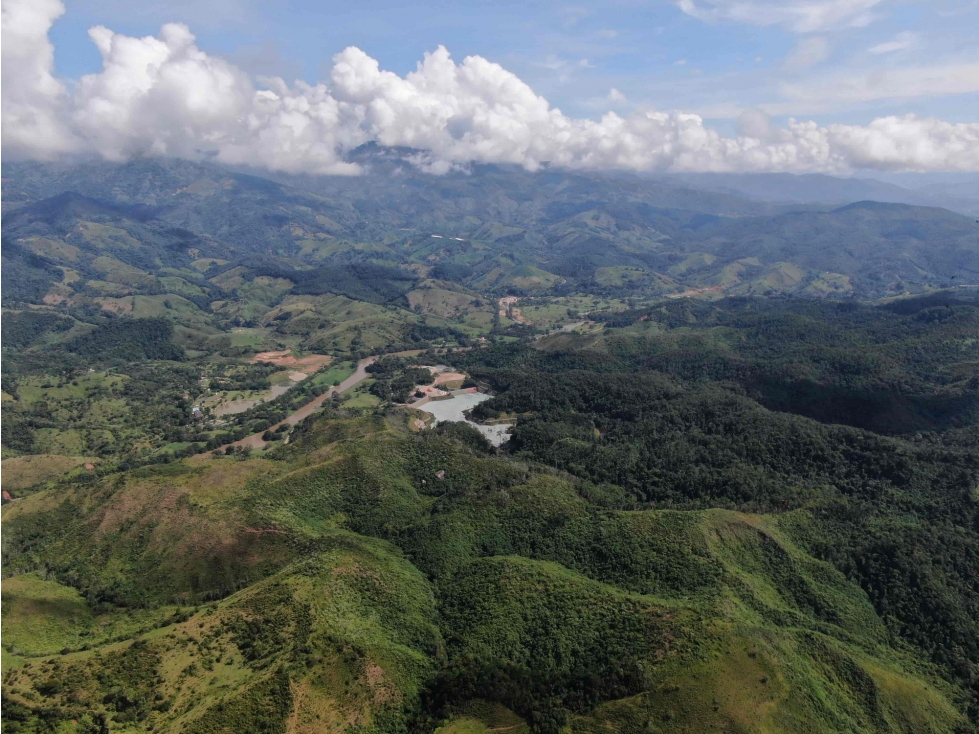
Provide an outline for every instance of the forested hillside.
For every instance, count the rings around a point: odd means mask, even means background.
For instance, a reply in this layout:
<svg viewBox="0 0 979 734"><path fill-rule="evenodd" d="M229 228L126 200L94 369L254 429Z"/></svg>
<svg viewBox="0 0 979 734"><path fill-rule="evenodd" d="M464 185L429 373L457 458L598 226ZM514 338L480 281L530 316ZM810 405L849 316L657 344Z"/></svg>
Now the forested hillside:
<svg viewBox="0 0 979 734"><path fill-rule="evenodd" d="M4 165L3 315L3 731L41 734L128 732L347 732L387 734L537 734L729 732L962 734L979 730L979 287L979 245L973 220L942 209L875 203L776 203L633 177L475 166L439 177L418 171L405 151L369 146L353 153L369 173L357 178L262 177L209 165L155 159L116 165ZM469 400L455 417L439 423L443 400Z"/></svg>
<svg viewBox="0 0 979 734"><path fill-rule="evenodd" d="M259 177L212 166L175 161L143 160L126 164L46 165L17 163L4 168L4 236L49 264L72 270L60 288L22 294L15 285L5 303L36 300L45 295L74 302L129 293L174 293L203 307L229 289L218 275L241 264L250 268L237 275L249 281L272 270L304 289L289 273L312 264L341 270L317 279L328 292L352 294L342 266L355 260L406 266L424 277L436 266L464 266L456 274L459 284L510 293L544 293L573 287L659 295L709 287L729 294L791 292L815 296L883 295L976 282L979 272L974 221L944 209L864 202L838 208L798 203L775 205L729 194L684 188L682 182L544 171L535 173L486 165L446 176L425 175L408 162L411 152L370 147L357 154L371 174L354 178ZM41 261L16 266L31 271L38 290L46 282ZM397 291L384 290L385 303L398 295Z"/></svg>
<svg viewBox="0 0 979 734"><path fill-rule="evenodd" d="M262 457L208 456L86 480L57 482L5 508L6 729L19 731L114 729L220 731L246 721L258 731L286 731L298 720L308 727L343 728L341 720L376 731L480 731L502 725L534 731L705 731L715 727L759 731L965 732L975 723L979 628L979 455L976 451L976 301L966 293L880 307L791 300L671 301L609 315L602 331L559 334L438 355L498 394L473 412L478 417L517 416L515 433L499 452L464 425L418 430L402 409L332 406L293 429L288 445L272 444ZM814 414L812 393L823 389L838 397L832 415ZM20 344L57 323L19 323L12 336ZM412 374L411 359L387 363L393 380Z"/></svg>

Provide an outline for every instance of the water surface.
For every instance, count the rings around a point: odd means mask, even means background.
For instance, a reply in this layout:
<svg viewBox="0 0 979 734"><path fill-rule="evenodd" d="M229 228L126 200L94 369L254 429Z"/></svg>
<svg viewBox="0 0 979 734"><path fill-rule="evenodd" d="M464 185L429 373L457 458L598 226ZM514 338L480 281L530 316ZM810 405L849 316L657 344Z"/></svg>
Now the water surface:
<svg viewBox="0 0 979 734"><path fill-rule="evenodd" d="M501 446L509 437L509 430L513 424L482 425L467 419L464 412L484 401L490 399L490 395L477 392L467 393L454 394L450 399L432 401L421 405L418 409L431 414L436 418L436 423L441 421L456 422L464 422L474 427L488 439L493 446Z"/></svg>

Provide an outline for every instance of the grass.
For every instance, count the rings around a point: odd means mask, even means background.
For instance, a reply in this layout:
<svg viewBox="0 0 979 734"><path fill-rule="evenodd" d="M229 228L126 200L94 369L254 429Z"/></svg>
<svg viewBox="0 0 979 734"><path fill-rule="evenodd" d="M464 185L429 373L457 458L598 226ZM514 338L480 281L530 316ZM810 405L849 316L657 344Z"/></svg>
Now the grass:
<svg viewBox="0 0 979 734"><path fill-rule="evenodd" d="M178 294L184 296L203 296L206 292L199 287L189 282L183 278L174 276L166 276L159 279L168 292Z"/></svg>
<svg viewBox="0 0 979 734"><path fill-rule="evenodd" d="M54 581L43 580L36 572L4 580L2 585L3 601L3 617L6 630L4 645L15 655L35 655L52 654L65 647L80 646L80 634L89 630L94 625L94 615L84 599L76 589L64 586Z"/></svg>
<svg viewBox="0 0 979 734"><path fill-rule="evenodd" d="M68 456L49 454L23 456L2 460L3 488L15 495L29 489L63 477L87 463L98 462L95 458L76 456Z"/></svg>
<svg viewBox="0 0 979 734"><path fill-rule="evenodd" d="M254 278L251 282L243 282L235 288L236 294L241 298L251 303L257 303L269 305L277 301L292 288L292 282L287 280L262 276Z"/></svg>
<svg viewBox="0 0 979 734"><path fill-rule="evenodd" d="M510 734L529 734L530 728L525 721L501 704L478 699L474 699L459 707L449 721L435 730L439 734L488 734L492 732L506 732Z"/></svg>
<svg viewBox="0 0 979 734"><path fill-rule="evenodd" d="M595 274L595 278L598 283L605 286L618 287L622 287L630 284L634 282L643 280L646 276L646 272L640 268L631 266L613 266L598 269Z"/></svg>
<svg viewBox="0 0 979 734"><path fill-rule="evenodd" d="M46 454L83 455L87 452L90 443L87 439L87 431L76 429L41 428L34 432L33 450Z"/></svg>
<svg viewBox="0 0 979 734"><path fill-rule="evenodd" d="M318 554L246 590L141 635L139 641L110 644L97 650L31 660L5 674L5 691L13 705L29 705L43 697L49 716L66 719L102 712L119 722L140 721L137 730L234 731L277 731L288 717L308 731L345 723L388 730L404 725L405 715L417 708L422 689L432 672L427 653L442 644L433 599L426 581L391 545L341 532L331 535ZM121 688L125 696L112 694Z"/></svg>
<svg viewBox="0 0 979 734"><path fill-rule="evenodd" d="M50 401L77 400L85 397L90 393L107 392L121 388L125 381L125 377L105 372L91 372L82 374L70 381L59 378L45 377L28 377L21 380L18 385L17 396L20 401L27 405L41 401Z"/></svg>
<svg viewBox="0 0 979 734"><path fill-rule="evenodd" d="M627 300L621 299L577 295L564 297L548 298L539 297L522 300L517 304L523 316L528 319L536 326L547 329L553 328L582 319L587 318L586 314L597 312L626 310L629 306ZM575 316L569 315L570 310Z"/></svg>
<svg viewBox="0 0 979 734"><path fill-rule="evenodd" d="M213 330L209 316L200 310L194 303L179 295L172 294L147 296L139 295L133 297L132 317L137 318L149 318L162 316L173 320L188 327L209 330Z"/></svg>
<svg viewBox="0 0 979 734"><path fill-rule="evenodd" d="M83 252L79 248L60 240L54 240L49 238L39 237L32 237L27 239L25 243L28 248L36 254L53 258L58 261L78 262Z"/></svg>
<svg viewBox="0 0 979 734"><path fill-rule="evenodd" d="M410 307L417 312L465 323L487 330L492 326L495 304L491 299L483 298L469 294L438 287L430 287L414 290L406 294Z"/></svg>
<svg viewBox="0 0 979 734"><path fill-rule="evenodd" d="M78 590L45 578L36 572L5 579L2 586L3 600L3 616L5 627L4 647L9 654L4 654L4 671L23 665L35 658L57 654L66 649L75 650L108 644L115 640L125 640L155 628L174 613L176 607L166 606L140 610L115 610L96 614Z"/></svg>
<svg viewBox="0 0 979 734"><path fill-rule="evenodd" d="M580 485L502 458L473 453L435 432L403 433L397 419L327 415L275 450L276 459L198 458L106 478L90 487L43 491L4 507L4 529L12 539L4 589L5 642L41 655L66 646L77 651L51 658L15 657L3 685L11 705L44 706L72 717L84 710L143 717L137 729L215 731L247 720L311 730L355 725L389 732L405 726L436 679L449 706L442 712L442 734L545 730L558 721L569 731L950 732L964 723L946 688L928 668L897 647L864 593L831 567L809 556L793 543L789 530L805 523L805 511L778 518L727 511L613 511L615 488ZM504 669L520 686L500 684L492 702L474 701L471 689L453 683ZM100 622L87 597L146 607L145 616L109 613L102 631L87 638L97 651L77 647ZM38 575L16 573L41 564L85 593ZM203 605L188 619L170 620L174 603ZM455 670L462 678L435 678L439 670ZM16 543L31 537L29 558ZM109 694L122 685L127 703ZM126 669L129 684L111 672Z"/></svg>
<svg viewBox="0 0 979 734"><path fill-rule="evenodd" d="M216 258L201 258L190 263L191 266L200 272L205 272L213 265L224 265L228 263L228 261Z"/></svg>
<svg viewBox="0 0 979 734"><path fill-rule="evenodd" d="M345 394L345 399L343 402L343 406L348 409L371 409L379 405L381 401L377 396L369 392L370 386L374 380L366 380L351 391Z"/></svg>
<svg viewBox="0 0 979 734"><path fill-rule="evenodd" d="M123 229L118 228L103 224L83 221L78 224L78 231L87 242L99 248L112 247L122 247L128 249L142 248L142 244Z"/></svg>
<svg viewBox="0 0 979 734"><path fill-rule="evenodd" d="M230 338L232 347L241 348L248 348L260 351L267 341L269 337L269 330L263 327L236 327L231 330Z"/></svg>
<svg viewBox="0 0 979 734"><path fill-rule="evenodd" d="M345 361L330 365L328 370L318 372L312 378L312 384L316 386L331 386L346 379L355 372L356 365L353 361Z"/></svg>
<svg viewBox="0 0 979 734"><path fill-rule="evenodd" d="M96 292L101 295L112 297L118 297L129 296L134 292L134 288L130 286L98 279L90 279L85 282L86 288Z"/></svg>
<svg viewBox="0 0 979 734"><path fill-rule="evenodd" d="M57 428L39 428L33 431L30 450L35 454L50 454L81 457L97 454L107 456L117 447L126 449L138 443L142 445L151 438L147 425L131 421L135 412L142 408L121 392L130 378L107 372L83 372L69 381L59 376L34 376L21 378L17 388L18 401L4 405L4 417L8 420L30 420L40 406L45 406L50 420Z"/></svg>
<svg viewBox="0 0 979 734"><path fill-rule="evenodd" d="M104 255L92 260L91 265L94 269L104 274L105 280L130 286L145 287L151 286L157 281L154 277L145 271L127 264L113 257Z"/></svg>

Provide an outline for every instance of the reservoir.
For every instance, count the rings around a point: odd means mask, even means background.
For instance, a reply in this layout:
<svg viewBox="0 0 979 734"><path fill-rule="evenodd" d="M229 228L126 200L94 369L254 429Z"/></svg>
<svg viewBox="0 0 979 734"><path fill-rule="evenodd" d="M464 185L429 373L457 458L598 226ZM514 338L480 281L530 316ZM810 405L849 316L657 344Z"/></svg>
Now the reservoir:
<svg viewBox="0 0 979 734"><path fill-rule="evenodd" d="M498 447L508 439L511 424L482 425L469 420L465 417L464 412L484 401L490 399L490 395L477 392L461 392L453 394L451 398L426 402L423 406L417 408L429 413L435 417L437 423L441 421L456 422L464 422L475 428L487 438L491 444Z"/></svg>

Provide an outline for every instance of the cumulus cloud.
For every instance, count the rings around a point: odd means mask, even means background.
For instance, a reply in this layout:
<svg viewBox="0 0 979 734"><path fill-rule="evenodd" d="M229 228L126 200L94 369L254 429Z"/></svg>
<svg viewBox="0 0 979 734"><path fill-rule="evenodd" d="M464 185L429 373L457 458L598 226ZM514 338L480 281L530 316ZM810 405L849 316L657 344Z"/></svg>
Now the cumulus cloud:
<svg viewBox="0 0 979 734"><path fill-rule="evenodd" d="M924 119L909 115L901 117L888 117L875 120L868 126L831 125L828 129L828 138L832 147L854 167L888 169L912 168L922 170L979 170L979 124L954 124L934 119Z"/></svg>
<svg viewBox="0 0 979 734"><path fill-rule="evenodd" d="M798 33L818 32L841 26L864 26L872 20L871 10L883 0L678 0L677 5L684 13L707 22L729 21L764 27L778 25Z"/></svg>
<svg viewBox="0 0 979 734"><path fill-rule="evenodd" d="M46 158L72 150L76 144L62 118L66 91L64 85L53 76L54 48L47 36L53 21L65 12L60 0L34 0L30 2L6 2L2 4L2 43L0 47L0 62L2 69L2 133L4 151L16 154L27 153Z"/></svg>
<svg viewBox="0 0 979 734"><path fill-rule="evenodd" d="M344 160L346 152L368 141L417 149L410 161L423 170L443 174L474 161L516 164L533 171L545 164L566 168L695 171L845 171L858 167L904 170L979 170L979 124L954 124L911 116L882 118L867 126L820 125L792 120L786 127L778 127L760 113L745 114L737 137L726 137L706 126L698 114L640 109L623 116L609 111L597 120L568 117L504 67L475 55L456 63L443 46L426 55L414 71L402 76L381 69L377 61L353 46L336 55L327 81L314 85L264 78L260 84L231 63L200 51L186 25L165 25L157 37L132 38L98 26L89 32L104 61L100 72L82 77L71 89L55 77L48 28L64 9L56 0L7 0L4 5L2 117L4 153L42 158L69 152L115 160L148 155L202 158L281 171L354 175L360 168Z"/></svg>

